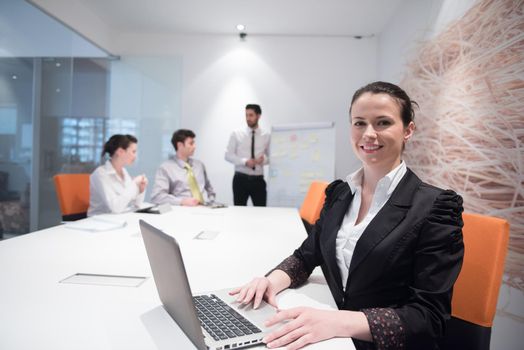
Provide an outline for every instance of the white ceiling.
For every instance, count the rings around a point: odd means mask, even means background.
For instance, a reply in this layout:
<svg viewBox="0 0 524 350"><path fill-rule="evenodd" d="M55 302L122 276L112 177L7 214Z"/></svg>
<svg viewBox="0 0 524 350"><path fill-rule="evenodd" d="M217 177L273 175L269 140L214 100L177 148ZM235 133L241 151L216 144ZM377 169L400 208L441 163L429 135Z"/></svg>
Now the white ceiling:
<svg viewBox="0 0 524 350"><path fill-rule="evenodd" d="M227 34L236 33L236 24L241 23L246 25L246 33L251 34L280 35L304 35L349 36L378 34L393 17L397 8L405 0L75 0L28 0L43 7L48 3L57 4L62 8L51 14L60 19L67 11L78 11L79 7L90 12L104 23L111 31L119 34L124 33L200 34ZM74 28L74 23L68 23Z"/></svg>

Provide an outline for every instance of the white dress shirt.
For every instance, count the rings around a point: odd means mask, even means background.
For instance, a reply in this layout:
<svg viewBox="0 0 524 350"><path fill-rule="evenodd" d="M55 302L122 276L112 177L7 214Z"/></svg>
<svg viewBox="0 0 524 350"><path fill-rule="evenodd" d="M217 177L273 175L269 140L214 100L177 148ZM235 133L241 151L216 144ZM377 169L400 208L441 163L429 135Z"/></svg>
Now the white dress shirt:
<svg viewBox="0 0 524 350"><path fill-rule="evenodd" d="M346 288L350 265L356 244L369 224L388 200L402 178L406 174L407 170L405 163L403 162L377 182L371 205L366 215L361 222L355 225L361 205L363 168L347 176L347 182L354 196L348 211L345 215L336 239L336 260L341 273L342 285Z"/></svg>
<svg viewBox="0 0 524 350"><path fill-rule="evenodd" d="M99 166L90 176L90 202L87 214L89 216L111 213L120 213L133 210L138 208L144 200L145 192L139 193L138 185L134 182L124 167L123 170L124 178L122 179L117 173L110 160L107 160L104 165Z"/></svg>
<svg viewBox="0 0 524 350"><path fill-rule="evenodd" d="M270 133L258 127L255 129L255 144L254 151L255 159L263 155L264 156L264 160L263 164L257 164L254 169L245 165L246 161L251 158L251 152L252 128L247 127L243 129L235 131L231 134L225 155L225 159L235 165L235 171L249 175L263 175L263 165L269 164L269 155Z"/></svg>

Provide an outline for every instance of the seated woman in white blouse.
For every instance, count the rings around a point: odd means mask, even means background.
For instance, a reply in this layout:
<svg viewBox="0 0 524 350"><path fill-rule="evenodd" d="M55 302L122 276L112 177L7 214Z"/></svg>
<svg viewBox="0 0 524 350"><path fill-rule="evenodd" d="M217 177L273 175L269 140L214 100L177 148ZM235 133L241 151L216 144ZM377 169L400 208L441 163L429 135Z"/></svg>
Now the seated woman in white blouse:
<svg viewBox="0 0 524 350"><path fill-rule="evenodd" d="M137 148L137 139L131 135L123 135L117 134L112 136L104 145L102 156L103 158L107 152L110 158L106 161L104 165L99 166L90 176L90 202L87 216L109 213L120 213L132 210L138 208L144 199L145 191L148 181L145 175L140 175L132 179L124 167L133 164L136 158Z"/></svg>

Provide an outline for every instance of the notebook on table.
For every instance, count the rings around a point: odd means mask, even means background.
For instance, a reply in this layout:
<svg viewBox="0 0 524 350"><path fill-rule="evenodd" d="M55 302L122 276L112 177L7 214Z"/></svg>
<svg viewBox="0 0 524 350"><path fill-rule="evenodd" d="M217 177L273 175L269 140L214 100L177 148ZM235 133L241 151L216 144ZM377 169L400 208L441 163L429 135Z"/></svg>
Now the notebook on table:
<svg viewBox="0 0 524 350"><path fill-rule="evenodd" d="M133 212L138 213L159 214L163 214L172 210L172 208L170 204L165 204L155 205L151 204L147 203L149 204L145 204Z"/></svg>
<svg viewBox="0 0 524 350"><path fill-rule="evenodd" d="M179 245L174 237L168 235L140 219L140 227L157 290L163 305L167 312L199 350L209 349L220 350L241 348L262 343L262 339L271 329L264 326L264 322L275 313L275 309L264 301L256 310L252 308L252 304L242 305L234 302L234 298L228 295L229 288L204 294L192 295L190 288Z"/></svg>
<svg viewBox="0 0 524 350"><path fill-rule="evenodd" d="M214 201L204 202L204 206L208 207L212 209L225 208L227 208L227 205L223 203Z"/></svg>

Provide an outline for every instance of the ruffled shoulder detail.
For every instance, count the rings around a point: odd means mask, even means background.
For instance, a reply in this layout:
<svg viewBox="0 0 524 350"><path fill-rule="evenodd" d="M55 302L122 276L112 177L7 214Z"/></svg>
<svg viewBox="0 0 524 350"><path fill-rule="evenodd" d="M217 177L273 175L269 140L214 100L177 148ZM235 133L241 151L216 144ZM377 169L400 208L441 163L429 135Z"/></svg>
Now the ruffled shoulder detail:
<svg viewBox="0 0 524 350"><path fill-rule="evenodd" d="M447 229L442 229L441 232L448 232L447 239L449 252L453 254L463 249L462 229L463 225L462 215L463 209L463 201L462 197L452 190L443 190L435 200L427 221L431 223L440 225L442 228L447 227Z"/></svg>
<svg viewBox="0 0 524 350"><path fill-rule="evenodd" d="M439 194L435 200L429 216L429 219L432 221L444 224L450 224L457 225L461 227L463 226L462 219L463 205L463 201L462 197L455 192L451 190L444 190Z"/></svg>

